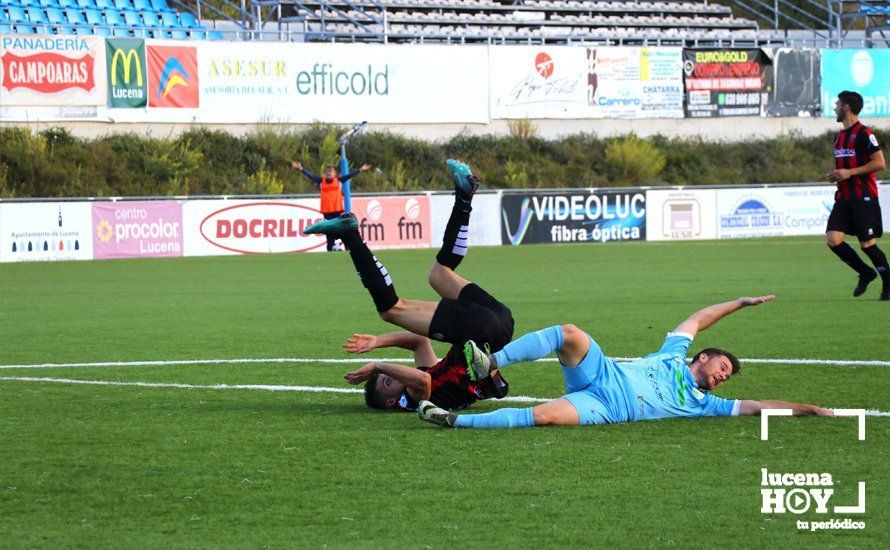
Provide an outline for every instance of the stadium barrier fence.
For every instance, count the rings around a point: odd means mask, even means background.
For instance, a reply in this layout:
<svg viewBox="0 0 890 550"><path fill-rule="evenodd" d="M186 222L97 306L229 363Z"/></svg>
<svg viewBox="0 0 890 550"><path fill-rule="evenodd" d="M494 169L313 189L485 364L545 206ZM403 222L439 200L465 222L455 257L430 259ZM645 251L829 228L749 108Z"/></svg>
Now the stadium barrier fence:
<svg viewBox="0 0 890 550"><path fill-rule="evenodd" d="M822 235L834 198L834 186L822 184L792 184L788 185L663 187L592 189L541 189L480 192L473 201L471 246L517 245L576 242L653 241ZM0 262L48 261L309 252L324 251L325 238L302 233L305 226L321 219L318 196L117 198L0 200ZM372 249L438 247L453 201L450 193L430 192L419 194L358 195L352 200L361 233ZM885 227L890 227L890 184L880 185Z"/></svg>
<svg viewBox="0 0 890 550"><path fill-rule="evenodd" d="M82 121L137 123L352 123L364 120L374 123L487 123L505 119L642 119L741 116L833 116L833 99L840 90L857 90L865 97L864 117L890 116L890 53L890 49L851 49L837 50L766 48L685 49L678 47L587 46L407 45L186 41L86 36L0 35L0 121ZM457 67L461 78L452 77Z"/></svg>

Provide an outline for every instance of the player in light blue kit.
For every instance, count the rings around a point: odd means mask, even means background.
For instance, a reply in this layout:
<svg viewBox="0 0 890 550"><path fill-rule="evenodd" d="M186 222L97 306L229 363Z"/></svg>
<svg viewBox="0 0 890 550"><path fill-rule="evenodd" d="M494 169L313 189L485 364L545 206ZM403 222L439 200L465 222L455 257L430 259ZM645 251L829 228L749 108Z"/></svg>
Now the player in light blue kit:
<svg viewBox="0 0 890 550"><path fill-rule="evenodd" d="M816 406L777 401L727 400L708 393L740 370L739 360L731 353L715 348L708 348L698 353L687 367L686 352L697 333L711 326L727 315L744 307L765 303L776 296L770 295L756 298L742 298L708 307L697 312L668 334L660 350L637 361L618 363L606 357L599 346L590 336L573 325L555 326L522 336L493 355L486 355L471 341L465 347L465 354L475 376L484 377L490 369L501 368L516 362L535 360L556 352L564 372L567 394L537 407L521 409L505 408L482 414L453 414L426 401L420 403L418 413L421 419L441 426L463 428L503 428L557 425L587 425L682 417L755 415L765 408L791 408L795 415L833 416L834 412Z"/></svg>

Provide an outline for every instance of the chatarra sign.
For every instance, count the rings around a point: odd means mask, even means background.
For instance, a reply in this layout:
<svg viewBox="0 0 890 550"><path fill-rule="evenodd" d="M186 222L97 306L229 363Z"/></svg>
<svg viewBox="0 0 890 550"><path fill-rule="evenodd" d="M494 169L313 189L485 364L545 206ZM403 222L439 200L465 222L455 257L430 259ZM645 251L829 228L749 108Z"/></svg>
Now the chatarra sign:
<svg viewBox="0 0 890 550"><path fill-rule="evenodd" d="M315 209L297 202L248 202L220 208L205 216L200 223L200 234L204 241L220 249L240 254L262 253L305 252L322 247L325 241L323 236L305 234L304 231L307 226L322 219L321 213Z"/></svg>

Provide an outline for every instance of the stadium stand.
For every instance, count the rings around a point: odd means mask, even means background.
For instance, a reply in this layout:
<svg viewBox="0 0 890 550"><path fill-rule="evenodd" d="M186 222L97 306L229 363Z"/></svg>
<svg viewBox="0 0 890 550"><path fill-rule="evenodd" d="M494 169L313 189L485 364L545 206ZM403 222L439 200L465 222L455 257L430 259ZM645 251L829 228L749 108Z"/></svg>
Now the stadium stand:
<svg viewBox="0 0 890 550"><path fill-rule="evenodd" d="M850 31L850 27L855 26L855 21L862 21L868 46L875 46L879 45L890 46L890 36L886 33L890 32L890 0L829 0L832 24L835 28L836 35L842 39ZM850 22L847 29L844 28L844 21Z"/></svg>
<svg viewBox="0 0 890 550"><path fill-rule="evenodd" d="M93 35L106 36L220 40L224 37L219 31L206 28L198 22L192 12L175 10L162 0L0 0L0 33L67 35Z"/></svg>
<svg viewBox="0 0 890 550"><path fill-rule="evenodd" d="M493 0L259 0L256 5L281 12L279 23L302 23L307 40L378 40L381 34L386 42L477 42L500 43L588 41L597 39L685 44L698 39L740 39L757 37L758 27L753 21L734 17L728 7L700 1L530 0L507 2Z"/></svg>
<svg viewBox="0 0 890 550"><path fill-rule="evenodd" d="M733 8L703 0L239 0L0 0L0 32L69 34L187 39L223 39L330 42L423 43L553 44L577 43L700 46L809 45L840 46L853 35L864 47L884 38L890 7L889 0L728 0ZM854 20L864 20L864 26L852 24Z"/></svg>

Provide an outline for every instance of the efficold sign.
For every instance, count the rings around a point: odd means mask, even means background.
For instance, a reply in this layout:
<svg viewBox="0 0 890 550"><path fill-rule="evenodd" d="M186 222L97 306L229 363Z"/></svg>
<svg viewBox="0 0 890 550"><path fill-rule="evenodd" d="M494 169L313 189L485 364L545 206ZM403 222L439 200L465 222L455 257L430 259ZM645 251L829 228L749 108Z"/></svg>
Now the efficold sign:
<svg viewBox="0 0 890 550"><path fill-rule="evenodd" d="M183 214L185 255L212 255L282 253L305 252L324 249L325 239L324 235L307 235L304 231L307 226L322 219L322 215L317 209L317 201L302 200L292 201L240 201L194 201L183 204Z"/></svg>
<svg viewBox="0 0 890 550"><path fill-rule="evenodd" d="M148 93L147 70L144 41L140 39L117 39L106 39L107 78L108 82L108 106L114 108L143 108L147 106Z"/></svg>

